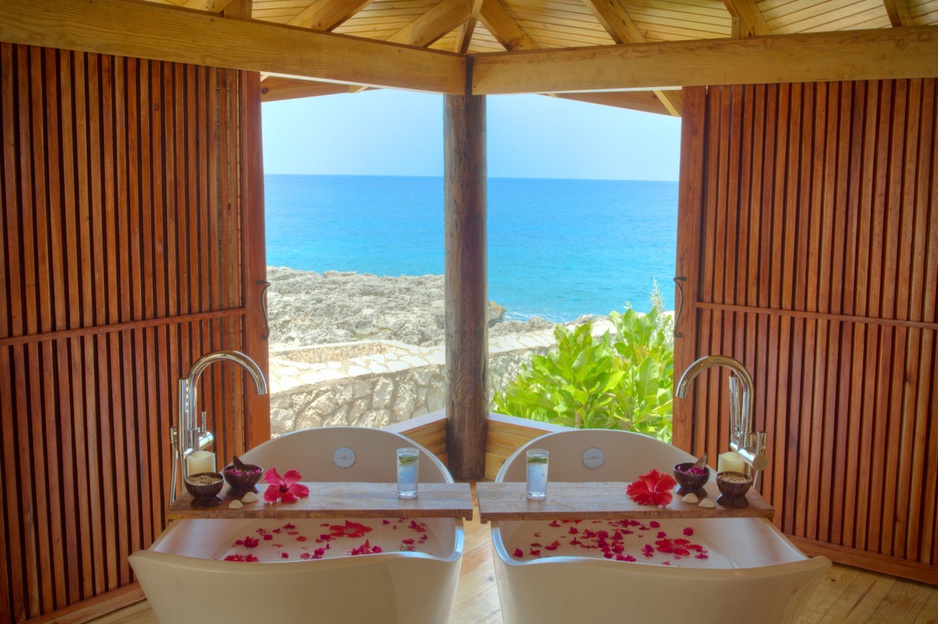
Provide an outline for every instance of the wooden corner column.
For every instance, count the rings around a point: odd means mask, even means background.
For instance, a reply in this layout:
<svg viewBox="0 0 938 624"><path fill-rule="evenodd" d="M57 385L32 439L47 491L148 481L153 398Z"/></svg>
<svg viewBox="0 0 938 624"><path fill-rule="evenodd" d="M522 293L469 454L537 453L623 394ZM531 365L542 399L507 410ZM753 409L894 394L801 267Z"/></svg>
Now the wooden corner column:
<svg viewBox="0 0 938 624"><path fill-rule="evenodd" d="M450 470L455 480L478 480L484 476L486 427L488 412L487 369L487 274L486 251L486 133L484 96L446 95L444 104L445 198L445 326L447 385L446 408L447 421L446 442Z"/></svg>
<svg viewBox="0 0 938 624"><path fill-rule="evenodd" d="M241 71L242 142L241 146L242 216L242 303L245 309L243 351L256 362L269 382L269 327L262 297L267 278L265 236L265 219L261 116L260 73ZM270 439L270 396L257 394L249 375L244 374L244 449L250 449Z"/></svg>

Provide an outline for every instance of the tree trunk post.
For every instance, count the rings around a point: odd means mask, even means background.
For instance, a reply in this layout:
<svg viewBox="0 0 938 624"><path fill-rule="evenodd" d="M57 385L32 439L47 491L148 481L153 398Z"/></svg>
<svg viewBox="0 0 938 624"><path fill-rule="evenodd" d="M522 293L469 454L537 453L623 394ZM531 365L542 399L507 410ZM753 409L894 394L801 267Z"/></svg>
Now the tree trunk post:
<svg viewBox="0 0 938 624"><path fill-rule="evenodd" d="M447 427L446 443L450 470L456 480L481 480L485 471L485 447L488 410L487 371L488 349L487 320L486 203L486 147L485 96L446 95L444 118L445 187L445 336L447 389L446 402Z"/></svg>

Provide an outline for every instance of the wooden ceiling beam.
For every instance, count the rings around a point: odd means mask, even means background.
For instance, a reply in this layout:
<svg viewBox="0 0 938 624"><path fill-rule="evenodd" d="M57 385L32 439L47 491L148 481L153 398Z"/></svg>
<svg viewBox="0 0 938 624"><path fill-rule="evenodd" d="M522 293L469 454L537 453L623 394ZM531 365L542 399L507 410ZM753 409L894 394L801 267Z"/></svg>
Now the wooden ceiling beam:
<svg viewBox="0 0 938 624"><path fill-rule="evenodd" d="M480 19L493 36L509 51L524 50L534 50L540 48L534 40L508 12L498 0L483 0L480 15Z"/></svg>
<svg viewBox="0 0 938 624"><path fill-rule="evenodd" d="M472 0L442 0L429 10L390 36L387 41L397 43L422 47L428 46L453 30L470 18L472 14Z"/></svg>
<svg viewBox="0 0 938 624"><path fill-rule="evenodd" d="M288 25L298 26L324 32L332 30L340 25L371 4L374 0L316 0L287 22Z"/></svg>
<svg viewBox="0 0 938 624"><path fill-rule="evenodd" d="M726 8L734 20L734 38L748 38L752 36L764 36L773 34L755 0L723 0Z"/></svg>
<svg viewBox="0 0 938 624"><path fill-rule="evenodd" d="M75 0L0 0L0 41L88 52L298 76L327 81L453 94L465 94L466 58L448 52L421 49L255 21L243 21L161 5L120 0L96 0L92 2Z"/></svg>
<svg viewBox="0 0 938 624"><path fill-rule="evenodd" d="M636 44L557 50L538 50L521 53L496 53L473 56L472 93L476 95L657 89L701 85L774 83L938 77L938 26L879 29L791 35L777 35L748 39L703 40Z"/></svg>
<svg viewBox="0 0 938 624"><path fill-rule="evenodd" d="M584 2L607 32L617 44L634 43L645 43L647 39L635 23L623 5L617 0L584 0ZM681 117L681 101L679 92L658 90L653 93L658 101L663 104L671 115Z"/></svg>

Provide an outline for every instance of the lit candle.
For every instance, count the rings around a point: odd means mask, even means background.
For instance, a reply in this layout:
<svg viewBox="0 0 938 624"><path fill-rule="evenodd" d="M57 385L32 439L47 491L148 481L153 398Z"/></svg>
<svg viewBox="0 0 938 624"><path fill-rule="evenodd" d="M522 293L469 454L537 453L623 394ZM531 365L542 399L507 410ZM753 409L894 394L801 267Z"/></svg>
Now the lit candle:
<svg viewBox="0 0 938 624"><path fill-rule="evenodd" d="M199 450L192 453L187 459L188 475L211 472L216 472L215 455L213 452Z"/></svg>
<svg viewBox="0 0 938 624"><path fill-rule="evenodd" d="M745 464L743 459L739 453L732 451L720 455L718 459L718 472L735 472L744 473Z"/></svg>

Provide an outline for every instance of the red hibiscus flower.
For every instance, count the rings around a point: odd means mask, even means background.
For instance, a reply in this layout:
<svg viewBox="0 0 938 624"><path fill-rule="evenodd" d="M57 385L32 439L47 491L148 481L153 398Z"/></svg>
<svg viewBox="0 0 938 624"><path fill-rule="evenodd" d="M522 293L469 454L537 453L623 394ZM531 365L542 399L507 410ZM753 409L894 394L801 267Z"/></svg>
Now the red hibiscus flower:
<svg viewBox="0 0 938 624"><path fill-rule="evenodd" d="M660 473L654 468L648 473L640 476L638 480L631 483L627 489L627 493L636 503L644 505L668 505L672 499L671 491L677 483L669 474Z"/></svg>
<svg viewBox="0 0 938 624"><path fill-rule="evenodd" d="M300 483L302 476L297 470L293 469L289 470L281 477L275 468L270 468L265 474L265 481L269 484L264 496L265 502L272 503L278 501L289 503L295 502L300 498L308 496L309 492L308 487Z"/></svg>

